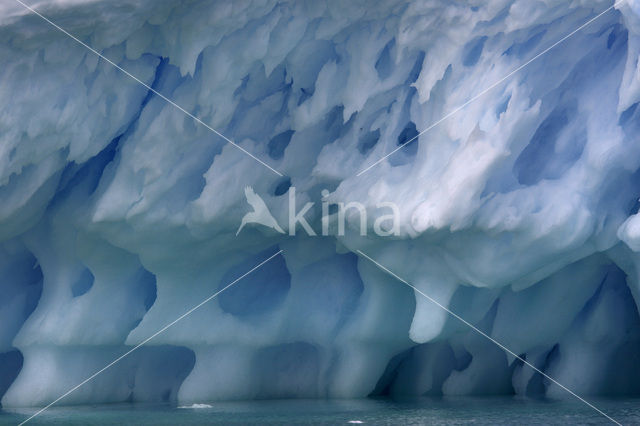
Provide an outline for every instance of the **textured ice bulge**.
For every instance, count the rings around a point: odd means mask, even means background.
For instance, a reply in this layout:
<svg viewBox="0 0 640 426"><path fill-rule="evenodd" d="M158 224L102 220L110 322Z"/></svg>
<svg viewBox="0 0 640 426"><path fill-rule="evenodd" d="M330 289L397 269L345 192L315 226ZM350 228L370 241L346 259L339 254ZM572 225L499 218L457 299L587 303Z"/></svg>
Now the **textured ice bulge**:
<svg viewBox="0 0 640 426"><path fill-rule="evenodd" d="M0 352L0 392L2 406L40 406L51 401L277 251L283 253L63 400L62 404L128 401L172 401L184 406L228 399L304 397L362 397L373 394L412 395L506 394L563 396L567 393L358 254L359 249L580 395L640 393L640 215L640 61L640 0L630 0L614 8L367 172L356 174L471 99L614 3L610 0L372 1L299 1L51 0L32 2L40 12L154 89L149 90L15 2L0 4ZM361 202L369 215L367 236L361 236L358 211L349 210L345 235L309 236L301 225L289 236L289 199L295 187L297 212L308 202L315 203L305 216L317 234L321 228L321 190L328 190L331 202ZM248 185L260 195L285 233L255 224L235 234L248 207L244 190ZM388 212L377 207L386 201L399 205L398 235L382 236L372 232L373 220ZM277 175L158 96L156 90L283 174Z"/></svg>

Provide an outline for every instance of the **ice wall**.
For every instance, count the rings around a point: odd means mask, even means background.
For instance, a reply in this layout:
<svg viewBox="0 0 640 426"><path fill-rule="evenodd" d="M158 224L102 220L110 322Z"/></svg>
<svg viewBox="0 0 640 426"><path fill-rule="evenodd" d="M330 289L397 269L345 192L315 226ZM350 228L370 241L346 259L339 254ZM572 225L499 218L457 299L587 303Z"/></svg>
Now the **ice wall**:
<svg viewBox="0 0 640 426"><path fill-rule="evenodd" d="M640 392L640 322L636 302L640 296L640 226L637 200L640 195L640 64L640 1L630 0L610 11L366 173L358 173L607 8L612 0L349 2L57 0L33 2L38 10L144 82L282 173L280 177L16 3L8 0L0 5L0 359L0 392L3 406L44 405L280 249L284 253L64 400L68 403L177 400L187 402L248 398L313 397L360 397L372 394L503 394L564 396L564 392L357 254L360 249L579 394L628 394ZM287 223L289 193L295 188L298 211L308 200L317 202L306 218L319 230L321 190L330 190L329 200L363 202L373 224L381 201L400 206L399 236L359 235L358 215L349 215L346 236L307 236L301 227L293 237L253 225L234 235L247 208L244 187L252 186L282 225Z"/></svg>

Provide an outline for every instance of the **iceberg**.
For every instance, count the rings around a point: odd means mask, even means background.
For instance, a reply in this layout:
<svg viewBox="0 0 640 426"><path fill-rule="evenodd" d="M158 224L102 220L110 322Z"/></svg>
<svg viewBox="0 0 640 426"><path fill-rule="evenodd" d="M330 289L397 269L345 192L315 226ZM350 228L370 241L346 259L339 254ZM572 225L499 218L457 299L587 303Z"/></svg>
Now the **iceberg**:
<svg viewBox="0 0 640 426"><path fill-rule="evenodd" d="M307 1L41 0L31 5L41 16L10 0L0 5L0 297L0 394L2 407L45 406L138 345L145 344L65 397L60 404L166 401L196 409L211 401L266 398L354 398L372 395L501 395L572 397L525 361L580 395L640 394L640 110L640 0L561 0L421 1ZM241 221L251 210L244 195L250 186L272 228ZM511 355L420 294L430 297L518 355ZM363 252L415 287L408 287L364 257ZM219 295L155 336L162 329L218 291ZM398 206L391 233L384 204ZM331 210L339 202L363 209ZM363 212L369 216L363 234Z"/></svg>

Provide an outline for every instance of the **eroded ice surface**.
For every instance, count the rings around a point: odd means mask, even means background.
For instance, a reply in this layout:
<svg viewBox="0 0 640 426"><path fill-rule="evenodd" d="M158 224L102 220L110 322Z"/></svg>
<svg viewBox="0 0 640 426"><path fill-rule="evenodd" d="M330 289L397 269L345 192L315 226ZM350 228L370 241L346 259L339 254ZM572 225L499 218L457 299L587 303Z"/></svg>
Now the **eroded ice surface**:
<svg viewBox="0 0 640 426"><path fill-rule="evenodd" d="M640 322L636 303L640 294L640 135L640 1L626 1L360 177L356 174L613 4L611 0L348 2L58 0L34 2L40 12L285 175L278 176L11 0L0 5L0 391L3 406L40 405L52 400L278 250L280 256L64 400L68 403L175 400L185 405L223 399L301 397L361 397L372 393L469 395L511 393L562 396L563 391L355 253L360 249L581 395L640 392ZM346 236L308 237L302 229L293 237L253 225L234 235L248 207L243 192L247 185L260 194L279 223L287 224L289 186L296 188L298 206L317 201L307 217L316 230L320 227L320 192L327 188L333 201L358 201L367 205L371 225L381 202L393 202L402 208L399 237L359 236L358 215L349 216Z"/></svg>

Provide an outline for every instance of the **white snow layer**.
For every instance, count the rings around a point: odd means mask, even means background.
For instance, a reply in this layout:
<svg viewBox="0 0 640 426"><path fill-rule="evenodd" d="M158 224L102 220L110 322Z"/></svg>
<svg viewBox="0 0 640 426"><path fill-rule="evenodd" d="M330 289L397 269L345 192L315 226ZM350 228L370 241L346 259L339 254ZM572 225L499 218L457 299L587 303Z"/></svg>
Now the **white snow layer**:
<svg viewBox="0 0 640 426"><path fill-rule="evenodd" d="M66 398L62 403L172 400L187 405L225 399L285 397L360 397L372 394L566 394L560 389L356 253L363 251L579 394L628 394L640 392L640 223L637 200L640 195L640 0L627 0L363 175L356 174L613 4L613 0L369 1L291 1L54 0L33 2L40 12L285 175L278 176L24 8L8 0L0 5L0 372L0 394L4 406L45 405L281 248L279 256ZM253 225L234 235L248 207L243 193L247 185L261 195L279 223L287 223L289 186L295 187L298 205L316 201L307 218L316 231L320 226L320 190L329 189L331 201L361 201L375 218L378 203L395 202L400 208L400 236L359 235L358 215L348 216L346 236L307 236L301 227L293 237Z"/></svg>

